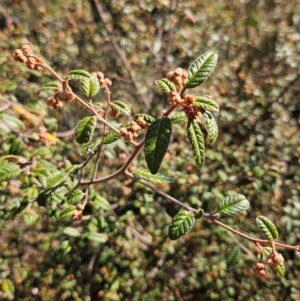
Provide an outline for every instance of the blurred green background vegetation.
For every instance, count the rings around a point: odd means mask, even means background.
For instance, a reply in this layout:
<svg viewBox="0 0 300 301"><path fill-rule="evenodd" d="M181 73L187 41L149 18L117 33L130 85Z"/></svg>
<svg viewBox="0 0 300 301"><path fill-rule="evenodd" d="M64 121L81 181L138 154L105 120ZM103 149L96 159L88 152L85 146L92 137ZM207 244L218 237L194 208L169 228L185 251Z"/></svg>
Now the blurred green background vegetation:
<svg viewBox="0 0 300 301"><path fill-rule="evenodd" d="M75 104L66 106L60 112L47 109L44 97L35 95L36 89L53 78L45 72L30 71L23 65L14 61L12 55L15 49L27 43L61 75L73 69L83 69L90 72L101 71L113 81L112 99L124 101L131 106L133 113L147 113L157 117L167 105L166 98L153 83L178 66L185 68L198 56L209 49L219 54L217 66L210 78L198 91L199 95L210 95L220 106L220 113L214 114L219 125L219 136L214 145L208 146L205 165L200 171L196 170L191 150L187 147L182 125L176 126L169 151L160 171L175 177L175 183L161 185L161 189L185 203L208 210L217 209L218 201L232 191L244 194L251 203L251 208L246 215L221 219L226 223L253 236L261 235L255 223L255 216L262 214L274 221L279 230L280 240L293 245L300 243L300 168L299 118L300 106L300 1L266 0L256 1L218 0L214 1L174 0L155 1L151 0L131 1L108 0L100 1L103 12L95 0L85 1L69 0L59 1L23 0L7 1L0 1L0 121L9 120L9 116L20 119L21 125L14 119L8 128L0 122L1 155L11 154L13 140L21 139L21 155L29 159L35 149L41 150L41 160L49 161L49 168L58 168L66 158L75 164L82 161L78 148L71 137L61 137L55 145L43 145L23 137L37 133L34 121L24 120L12 104L17 104L43 121L49 132L63 132L72 128L88 113ZM226 231L202 221L198 222L189 234L175 242L168 239L168 224L180 208L167 202L144 187L125 178L108 184L95 186L95 193L106 198L112 205L113 212L91 207L92 218L78 222L57 220L52 209L36 206L21 216L23 195L19 193L20 187L5 183L0 184L0 299L23 300L169 300L300 300L300 256L294 252L284 251L286 275L283 279L269 270L268 277L260 279L253 275L252 266L257 257L254 245L233 236ZM93 230L109 235L105 244L97 244L80 237L70 238L61 232L68 224L85 232ZM116 169L126 148L121 144L107 150L101 173L109 173ZM239 257L231 263L229 254L239 249ZM144 158L140 156L136 165L145 167Z"/></svg>

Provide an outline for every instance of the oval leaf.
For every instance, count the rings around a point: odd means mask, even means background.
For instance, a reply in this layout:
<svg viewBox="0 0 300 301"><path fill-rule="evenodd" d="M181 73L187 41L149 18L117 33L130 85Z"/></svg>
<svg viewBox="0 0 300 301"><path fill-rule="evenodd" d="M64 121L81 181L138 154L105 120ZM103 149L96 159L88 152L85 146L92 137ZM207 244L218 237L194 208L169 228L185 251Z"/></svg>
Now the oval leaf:
<svg viewBox="0 0 300 301"><path fill-rule="evenodd" d="M148 170L139 168L141 169L139 169L135 170L133 174L147 181L149 181L153 183L170 183L174 182L174 180L173 178L162 173L158 173L154 175L149 172Z"/></svg>
<svg viewBox="0 0 300 301"><path fill-rule="evenodd" d="M256 219L257 224L260 229L265 235L268 240L271 241L275 240L278 236L278 232L274 224L267 218L263 216L258 216Z"/></svg>
<svg viewBox="0 0 300 301"><path fill-rule="evenodd" d="M80 232L76 229L71 227L66 227L65 229L64 227L63 233L69 236L74 237L79 237L81 236Z"/></svg>
<svg viewBox="0 0 300 301"><path fill-rule="evenodd" d="M194 154L194 156L196 160L197 167L199 170L202 166L204 162L205 158L205 148L203 136L201 129L199 125L196 121L189 121L188 123L187 132L189 141L192 146Z"/></svg>
<svg viewBox="0 0 300 301"><path fill-rule="evenodd" d="M171 121L168 117L164 117L156 120L150 125L147 131L145 138L145 144L144 151L147 164L149 169L152 174L156 174L158 171L164 157L166 153L169 143L172 131L172 126Z"/></svg>
<svg viewBox="0 0 300 301"><path fill-rule="evenodd" d="M0 181L7 181L11 179L15 178L21 173L21 169L17 164L13 163L9 163L5 161L2 161L0 165Z"/></svg>
<svg viewBox="0 0 300 301"><path fill-rule="evenodd" d="M70 79L89 79L91 78L91 74L88 72L84 70L73 70L69 72L66 77Z"/></svg>
<svg viewBox="0 0 300 301"><path fill-rule="evenodd" d="M84 196L84 192L80 189L76 189L72 191L67 195L67 202L70 203L77 203L81 201L81 200Z"/></svg>
<svg viewBox="0 0 300 301"><path fill-rule="evenodd" d="M198 97L194 100L193 105L196 107L201 108L207 110L214 111L218 112L219 111L219 107L217 103L210 98L206 97Z"/></svg>
<svg viewBox="0 0 300 301"><path fill-rule="evenodd" d="M86 117L81 120L77 125L74 133L76 141L81 144L89 142L89 141L91 138L95 128L96 124L96 116L92 116L90 117Z"/></svg>
<svg viewBox="0 0 300 301"><path fill-rule="evenodd" d="M166 78L162 78L164 79L156 80L155 82L164 92L169 93L173 91L176 91L176 89L175 85Z"/></svg>
<svg viewBox="0 0 300 301"><path fill-rule="evenodd" d="M213 143L214 143L217 137L218 133L218 126L216 121L210 112L206 111L205 110L202 114L205 120L207 130L208 134L208 142L212 144Z"/></svg>
<svg viewBox="0 0 300 301"><path fill-rule="evenodd" d="M63 173L59 171L55 171L53 172L52 172L50 177L47 178L47 188L50 188L55 187L60 185L65 181L66 177L67 176Z"/></svg>
<svg viewBox="0 0 300 301"><path fill-rule="evenodd" d="M187 122L188 120L188 119L185 112L183 111L179 112L176 112L172 113L170 117L173 124L174 123L178 123Z"/></svg>
<svg viewBox="0 0 300 301"><path fill-rule="evenodd" d="M86 236L88 240L93 241L99 243L103 243L107 242L108 238L106 235L99 233L94 232L90 232L89 234L88 232Z"/></svg>
<svg viewBox="0 0 300 301"><path fill-rule="evenodd" d="M89 77L91 78L85 78L81 80L81 85L82 89L87 97L91 97L95 95L99 92L100 88L100 85L98 80L97 77L93 76Z"/></svg>
<svg viewBox="0 0 300 301"><path fill-rule="evenodd" d="M110 210L110 203L102 196L98 196L100 195L96 196L93 200L94 203L96 204L102 209L106 210Z"/></svg>
<svg viewBox="0 0 300 301"><path fill-rule="evenodd" d="M169 227L169 235L170 239L175 240L189 232L192 227L194 224L195 220L194 215L190 212L186 210L183 210L178 213L173 219Z"/></svg>
<svg viewBox="0 0 300 301"><path fill-rule="evenodd" d="M112 103L112 107L116 110L125 115L131 115L131 110L128 105L120 101L115 101L113 102Z"/></svg>
<svg viewBox="0 0 300 301"><path fill-rule="evenodd" d="M193 88L198 86L202 84L210 75L215 67L216 63L217 63L218 55L213 53L214 52L205 52L192 63L187 70L188 74L188 81L185 85L186 88Z"/></svg>
<svg viewBox="0 0 300 301"><path fill-rule="evenodd" d="M220 202L219 207L219 212L220 212L227 215L232 215L240 213L244 211L248 208L250 204L248 200L246 199L244 195L238 194L234 195L231 195L226 197Z"/></svg>
<svg viewBox="0 0 300 301"><path fill-rule="evenodd" d="M74 206L69 206L65 208L60 212L59 217L61 219L65 219L71 217L71 216L75 210L77 208Z"/></svg>

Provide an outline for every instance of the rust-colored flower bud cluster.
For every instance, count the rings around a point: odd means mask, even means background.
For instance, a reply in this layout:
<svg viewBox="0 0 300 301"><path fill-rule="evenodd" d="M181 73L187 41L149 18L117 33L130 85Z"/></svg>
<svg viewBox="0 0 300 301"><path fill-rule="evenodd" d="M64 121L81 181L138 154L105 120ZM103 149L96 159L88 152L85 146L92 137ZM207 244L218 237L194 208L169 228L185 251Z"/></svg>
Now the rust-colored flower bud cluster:
<svg viewBox="0 0 300 301"><path fill-rule="evenodd" d="M172 82L176 85L180 86L181 85L187 83L188 79L188 73L183 69L179 67L174 70L175 71L170 71L167 75L167 79Z"/></svg>
<svg viewBox="0 0 300 301"><path fill-rule="evenodd" d="M43 64L41 60L35 56L32 50L29 45L24 45L20 48L22 49L16 49L13 56L15 60L26 64L27 68L37 70L42 70L43 68L42 64Z"/></svg>
<svg viewBox="0 0 300 301"><path fill-rule="evenodd" d="M77 204L76 207L75 211L72 213L71 218L72 220L77 221L82 219L82 214L83 216L82 211L84 210L84 206L81 204Z"/></svg>
<svg viewBox="0 0 300 301"><path fill-rule="evenodd" d="M119 132L120 132L120 134L123 138L124 140L129 142L138 137L138 130L142 129L146 129L148 127L148 123L142 118L140 117L135 121L131 121L129 125L125 128L126 127L122 127Z"/></svg>
<svg viewBox="0 0 300 301"><path fill-rule="evenodd" d="M75 99L75 95L73 93L66 90L62 90L58 95L59 99L63 101L70 102L71 102Z"/></svg>
<svg viewBox="0 0 300 301"><path fill-rule="evenodd" d="M105 78L103 73L101 72L97 72L96 75L97 73L97 77L99 82L102 88L103 87L110 87L112 85L112 81L108 78Z"/></svg>
<svg viewBox="0 0 300 301"><path fill-rule="evenodd" d="M282 254L275 252L277 253L271 253L268 257L268 258L267 262L270 267L274 269L275 269L279 266L278 265L284 262L284 258L283 258Z"/></svg>
<svg viewBox="0 0 300 301"><path fill-rule="evenodd" d="M47 102L48 103L46 104L54 109L61 109L63 106L63 102L59 100L57 94L55 96L48 98Z"/></svg>
<svg viewBox="0 0 300 301"><path fill-rule="evenodd" d="M256 275L262 278L266 276L266 272L265 265L261 262L260 261L255 263L254 272Z"/></svg>

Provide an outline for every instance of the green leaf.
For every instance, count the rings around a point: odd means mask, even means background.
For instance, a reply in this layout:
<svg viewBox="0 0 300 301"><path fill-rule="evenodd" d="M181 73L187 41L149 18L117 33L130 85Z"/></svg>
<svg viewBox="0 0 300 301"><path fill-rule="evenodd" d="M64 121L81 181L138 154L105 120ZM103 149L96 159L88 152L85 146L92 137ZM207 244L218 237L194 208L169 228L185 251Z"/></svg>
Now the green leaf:
<svg viewBox="0 0 300 301"><path fill-rule="evenodd" d="M114 109L125 115L131 115L131 111L130 107L126 104L120 101L113 101L115 102L111 102L113 103L111 104Z"/></svg>
<svg viewBox="0 0 300 301"><path fill-rule="evenodd" d="M8 130L5 132L19 131L17 132L25 130L26 128L25 124L18 118L12 115L4 113L1 113L0 115L0 119L1 121L0 126L4 125L8 127ZM1 130L1 127L0 128Z"/></svg>
<svg viewBox="0 0 300 301"><path fill-rule="evenodd" d="M183 111L179 112L173 112L170 116L172 123L178 123L187 122L188 120L188 119L185 112Z"/></svg>
<svg viewBox="0 0 300 301"><path fill-rule="evenodd" d="M200 208L201 209L197 209L199 210L195 213L195 216L194 214L195 219L199 219L203 216L204 212L204 210Z"/></svg>
<svg viewBox="0 0 300 301"><path fill-rule="evenodd" d="M238 194L234 194L236 195L231 195L226 197L220 202L219 207L219 212L220 212L227 215L232 215L240 213L244 211L248 208L250 204L248 200L246 199L244 195Z"/></svg>
<svg viewBox="0 0 300 301"><path fill-rule="evenodd" d="M21 169L17 164L8 162L7 161L3 161L0 165L0 182L3 181L7 181L17 177L21 172Z"/></svg>
<svg viewBox="0 0 300 301"><path fill-rule="evenodd" d="M71 216L76 209L76 207L71 205L72 206L69 206L65 208L60 212L59 217L61 219L65 219L71 217Z"/></svg>
<svg viewBox="0 0 300 301"><path fill-rule="evenodd" d="M12 141L9 151L9 154L18 155L24 154L23 153L24 149L24 144L22 139L21 138L17 138Z"/></svg>
<svg viewBox="0 0 300 301"><path fill-rule="evenodd" d="M67 176L63 173L59 171L56 171L50 174L52 175L48 177L47 180L47 188L57 187L57 186L61 185L65 181Z"/></svg>
<svg viewBox="0 0 300 301"><path fill-rule="evenodd" d="M61 242L58 249L56 250L56 254L55 254L57 259L61 260L65 258L67 254L71 251L72 247L70 245L69 240L65 240Z"/></svg>
<svg viewBox="0 0 300 301"><path fill-rule="evenodd" d="M149 170L148 170L140 168L138 169L136 169L133 174L147 181L149 181L155 183L170 183L174 182L174 179L171 177L162 173L158 173L154 175L149 172Z"/></svg>
<svg viewBox="0 0 300 301"><path fill-rule="evenodd" d="M284 277L285 273L285 266L283 262L279 264L278 267L274 269L277 273L278 272L280 276ZM265 254L266 258L267 257L272 253L272 248L270 247L264 247L263 250Z"/></svg>
<svg viewBox="0 0 300 301"><path fill-rule="evenodd" d="M97 77L92 74L90 78L85 78L81 80L81 85L82 89L87 97L92 97L98 93L100 89L100 84L97 78Z"/></svg>
<svg viewBox="0 0 300 301"><path fill-rule="evenodd" d="M37 90L39 91L37 92L41 92L51 90L59 90L59 88L60 88L58 83L56 82L50 81L52 82L49 82L45 84Z"/></svg>
<svg viewBox="0 0 300 301"><path fill-rule="evenodd" d="M188 138L191 145L193 149L195 160L196 158L196 165L199 170L202 166L204 162L205 158L205 148L203 136L201 129L199 125L196 121L189 121L188 123L187 130Z"/></svg>
<svg viewBox="0 0 300 301"><path fill-rule="evenodd" d="M102 144L108 144L112 143L116 141L120 138L120 135L117 133L111 130L112 131L110 131L102 138L101 143Z"/></svg>
<svg viewBox="0 0 300 301"><path fill-rule="evenodd" d="M216 122L216 121L211 113L207 111L203 111L202 114L205 120L207 130L208 134L208 142L212 144L213 143L214 143L217 137L218 133L218 126Z"/></svg>
<svg viewBox="0 0 300 301"><path fill-rule="evenodd" d="M99 206L101 207L99 208L106 210L110 210L110 204L104 197L97 195L93 200L93 202Z"/></svg>
<svg viewBox="0 0 300 301"><path fill-rule="evenodd" d="M76 229L72 227L66 227L65 229L64 227L63 233L69 236L74 237L79 237L81 236L80 232Z"/></svg>
<svg viewBox="0 0 300 301"><path fill-rule="evenodd" d="M66 77L70 79L89 79L91 78L91 74L89 72L82 70L73 70L69 72Z"/></svg>
<svg viewBox="0 0 300 301"><path fill-rule="evenodd" d="M163 79L157 80L155 82L164 92L169 93L173 91L176 91L176 89L175 85L166 78L161 78Z"/></svg>
<svg viewBox="0 0 300 301"><path fill-rule="evenodd" d="M210 98L206 97L198 97L194 100L193 105L196 107L207 110L214 111L218 112L219 111L219 107L217 103Z"/></svg>
<svg viewBox="0 0 300 301"><path fill-rule="evenodd" d="M185 85L186 88L193 88L198 86L205 82L206 80L210 75L215 67L216 63L217 63L218 55L213 53L214 52L206 52L200 56L191 64L187 70L188 74L188 81Z"/></svg>
<svg viewBox="0 0 300 301"><path fill-rule="evenodd" d="M84 196L84 192L80 189L76 189L72 191L67 195L67 202L70 203L77 203L81 201L81 200Z"/></svg>
<svg viewBox="0 0 300 301"><path fill-rule="evenodd" d="M31 225L35 223L39 218L39 216L36 212L32 211L33 212L26 212L23 216L24 221L26 224L27 225Z"/></svg>
<svg viewBox="0 0 300 301"><path fill-rule="evenodd" d="M91 232L89 233L87 233L86 236L88 240L93 241L99 243L103 243L107 242L108 238L107 236L101 233Z"/></svg>
<svg viewBox="0 0 300 301"><path fill-rule="evenodd" d="M276 240L278 236L278 232L274 224L267 218L263 216L258 216L256 219L257 224L261 231L265 234L266 238L270 241Z"/></svg>
<svg viewBox="0 0 300 301"><path fill-rule="evenodd" d="M135 116L135 120L136 120L140 117L142 118L149 124L153 123L155 120L156 119L151 116L146 114L136 114Z"/></svg>
<svg viewBox="0 0 300 301"><path fill-rule="evenodd" d="M145 139L145 144L144 151L147 165L152 174L156 174L158 171L164 157L167 151L172 131L172 127L171 120L165 116L154 121L149 127L146 134Z"/></svg>
<svg viewBox="0 0 300 301"><path fill-rule="evenodd" d="M96 116L92 116L90 117L86 117L81 120L77 125L75 129L74 136L75 134L75 140L80 144L88 143L91 138L95 128L97 119L96 120Z"/></svg>
<svg viewBox="0 0 300 301"><path fill-rule="evenodd" d="M234 248L230 250L229 254L228 254L226 259L227 267L228 267L234 264L237 260L240 254L240 251L238 247L234 247Z"/></svg>
<svg viewBox="0 0 300 301"><path fill-rule="evenodd" d="M30 199L36 199L38 196L38 189L34 187L30 187L28 188L26 194L27 192L27 197Z"/></svg>
<svg viewBox="0 0 300 301"><path fill-rule="evenodd" d="M190 212L186 210L182 210L174 217L169 227L169 237L173 240L175 240L189 232L192 227L194 224L195 220L194 215Z"/></svg>

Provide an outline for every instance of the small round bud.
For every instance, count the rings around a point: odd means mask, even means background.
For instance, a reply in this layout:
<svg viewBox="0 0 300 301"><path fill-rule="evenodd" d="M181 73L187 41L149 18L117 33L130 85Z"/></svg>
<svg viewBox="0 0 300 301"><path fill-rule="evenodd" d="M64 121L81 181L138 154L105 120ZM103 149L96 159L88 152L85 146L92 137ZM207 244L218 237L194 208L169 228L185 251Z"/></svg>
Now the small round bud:
<svg viewBox="0 0 300 301"><path fill-rule="evenodd" d="M133 140L133 133L129 131L130 132L126 132L128 133L123 137L125 141L128 141L129 142Z"/></svg>
<svg viewBox="0 0 300 301"><path fill-rule="evenodd" d="M177 85L182 85L182 78L180 76L176 76L173 80L172 82Z"/></svg>
<svg viewBox="0 0 300 301"><path fill-rule="evenodd" d="M105 78L104 80L106 85L109 87L112 85L112 81L108 78Z"/></svg>
<svg viewBox="0 0 300 301"><path fill-rule="evenodd" d="M64 105L63 102L59 101L53 105L53 108L56 109L61 109L63 106Z"/></svg>
<svg viewBox="0 0 300 301"><path fill-rule="evenodd" d="M122 127L122 129L121 127L119 131L121 136L123 136L127 135L128 132L126 128Z"/></svg>
<svg viewBox="0 0 300 301"><path fill-rule="evenodd" d="M133 134L133 138L137 138L139 136L137 132L134 132Z"/></svg>
<svg viewBox="0 0 300 301"><path fill-rule="evenodd" d="M78 204L77 203L76 208L78 211L83 211L84 210L84 206L82 204Z"/></svg>
<svg viewBox="0 0 300 301"><path fill-rule="evenodd" d="M174 72L172 71L171 71L167 73L167 79L171 81L172 81L172 80L174 76Z"/></svg>
<svg viewBox="0 0 300 301"><path fill-rule="evenodd" d="M28 57L33 55L33 52L29 45L23 45L21 48L22 51L25 56Z"/></svg>
<svg viewBox="0 0 300 301"><path fill-rule="evenodd" d="M140 126L134 121L133 120L130 124L130 128L129 126L131 132L133 132L133 133L139 130L140 128Z"/></svg>
<svg viewBox="0 0 300 301"><path fill-rule="evenodd" d="M77 209L72 213L71 218L71 219L75 221L83 219L82 218L82 210L77 210Z"/></svg>
<svg viewBox="0 0 300 301"><path fill-rule="evenodd" d="M179 67L175 69L174 74L176 77L179 76L181 77L183 73L183 69Z"/></svg>
<svg viewBox="0 0 300 301"><path fill-rule="evenodd" d="M65 90L62 90L59 94L59 98L63 101L71 102L71 101L75 99L75 98L74 94Z"/></svg>
<svg viewBox="0 0 300 301"><path fill-rule="evenodd" d="M96 74L99 81L103 79L104 79L104 74L101 72L97 72Z"/></svg>
<svg viewBox="0 0 300 301"><path fill-rule="evenodd" d="M47 105L52 106L57 103L57 101L54 97L50 97L49 99L48 97L47 104Z"/></svg>
<svg viewBox="0 0 300 301"><path fill-rule="evenodd" d="M33 64L28 61L26 63L27 68L32 70L35 69L35 64Z"/></svg>
<svg viewBox="0 0 300 301"><path fill-rule="evenodd" d="M284 262L284 258L283 258L282 254L278 253L273 254L273 253L268 256L267 262L270 267L274 269L278 267L278 265Z"/></svg>
<svg viewBox="0 0 300 301"><path fill-rule="evenodd" d="M188 74L186 70L183 70L182 75L182 79L188 79Z"/></svg>

